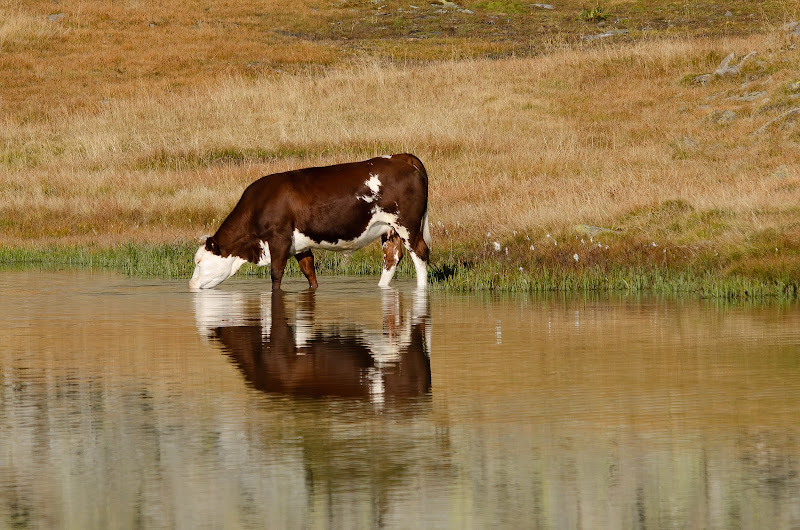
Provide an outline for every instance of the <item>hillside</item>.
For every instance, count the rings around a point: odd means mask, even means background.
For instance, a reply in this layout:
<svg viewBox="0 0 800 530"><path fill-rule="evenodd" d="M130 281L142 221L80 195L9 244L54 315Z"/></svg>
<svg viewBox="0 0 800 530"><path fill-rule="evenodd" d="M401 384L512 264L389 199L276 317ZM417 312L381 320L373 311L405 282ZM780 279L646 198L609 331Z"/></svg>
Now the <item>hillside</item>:
<svg viewBox="0 0 800 530"><path fill-rule="evenodd" d="M414 152L425 162L431 177L431 214L438 277L466 286L533 288L547 270L606 279L607 286L618 287L617 272L661 270L766 283L792 292L800 277L800 126L797 121L800 98L799 9L795 2L725 3L612 2L600 9L585 9L577 2L563 2L549 8L513 2L415 4L395 2L215 3L169 3L157 8L131 0L109 9L78 2L21 2L0 10L0 102L4 123L0 133L0 240L6 261L19 259L20 251L60 248L104 249L126 244L169 244L187 248L202 234L212 232L250 181L270 172L404 151Z"/></svg>

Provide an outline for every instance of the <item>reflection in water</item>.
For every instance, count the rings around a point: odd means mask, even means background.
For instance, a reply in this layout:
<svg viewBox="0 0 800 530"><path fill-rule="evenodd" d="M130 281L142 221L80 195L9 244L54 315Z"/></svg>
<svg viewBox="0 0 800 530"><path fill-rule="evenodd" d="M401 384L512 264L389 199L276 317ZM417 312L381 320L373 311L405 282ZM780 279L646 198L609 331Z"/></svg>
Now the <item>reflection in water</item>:
<svg viewBox="0 0 800 530"><path fill-rule="evenodd" d="M383 403L386 398L417 396L427 393L431 385L428 332L427 295L423 290L414 294L413 314L404 319L401 310L401 295L397 290L382 289L383 325L382 330L370 330L357 322L315 324L316 296L312 290L298 294L293 326L287 313L287 293L280 291L261 295L255 300L244 297L241 293L218 291L203 291L195 294L196 317L199 331L220 344L253 387L262 391L308 396L369 397L373 402Z"/></svg>
<svg viewBox="0 0 800 530"><path fill-rule="evenodd" d="M269 294L261 281L235 280L214 292L187 293L183 282L147 281L102 274L0 271L0 323L0 528L379 528L800 528L800 308L796 305L731 305L692 300L597 296L565 297L461 296L430 292L426 300L409 291L379 291L372 280L330 279L315 293Z"/></svg>

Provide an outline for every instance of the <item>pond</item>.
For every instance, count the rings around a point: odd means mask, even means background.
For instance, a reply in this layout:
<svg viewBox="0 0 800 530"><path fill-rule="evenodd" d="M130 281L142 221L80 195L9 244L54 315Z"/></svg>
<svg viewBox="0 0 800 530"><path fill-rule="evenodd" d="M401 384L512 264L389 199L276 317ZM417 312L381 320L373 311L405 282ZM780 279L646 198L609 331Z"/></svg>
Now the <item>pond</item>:
<svg viewBox="0 0 800 530"><path fill-rule="evenodd" d="M547 528L798 528L800 519L800 309L796 304L730 305L712 300L655 298L618 294L507 296L419 293L410 281L399 281L394 289L380 290L373 278L322 278L318 292L304 291L305 280L287 280L284 292L272 294L267 281L235 277L213 291L189 293L185 281L146 280L88 271L0 271L0 527L130 528L135 527L218 528L460 528L464 527Z"/></svg>

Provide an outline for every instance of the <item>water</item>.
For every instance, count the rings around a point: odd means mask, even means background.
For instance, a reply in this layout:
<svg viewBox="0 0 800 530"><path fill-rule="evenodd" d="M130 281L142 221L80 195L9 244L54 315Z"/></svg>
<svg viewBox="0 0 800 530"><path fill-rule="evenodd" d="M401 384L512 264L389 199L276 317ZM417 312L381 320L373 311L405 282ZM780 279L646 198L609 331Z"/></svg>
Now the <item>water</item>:
<svg viewBox="0 0 800 530"><path fill-rule="evenodd" d="M233 279L211 292L189 293L183 281L136 280L105 273L0 271L0 528L165 528L415 528L798 528L800 521L800 313L798 305L730 306L710 301L606 296L499 297L416 294L411 283L399 282L397 290L379 290L375 279L323 278L316 293L303 292L304 280L288 281L284 295L273 296L264 280Z"/></svg>

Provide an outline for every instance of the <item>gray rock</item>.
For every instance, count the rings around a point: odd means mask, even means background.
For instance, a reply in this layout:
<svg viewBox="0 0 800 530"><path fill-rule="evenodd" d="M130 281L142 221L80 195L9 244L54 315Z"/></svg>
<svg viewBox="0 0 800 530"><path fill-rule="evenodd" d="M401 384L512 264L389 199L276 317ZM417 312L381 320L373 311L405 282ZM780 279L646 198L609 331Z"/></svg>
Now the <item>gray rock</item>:
<svg viewBox="0 0 800 530"><path fill-rule="evenodd" d="M695 77L694 80L695 83L701 85L705 85L713 76L713 74L708 73L710 74L702 74Z"/></svg>
<svg viewBox="0 0 800 530"><path fill-rule="evenodd" d="M793 35L797 35L800 36L800 22L794 21L796 22L791 22L784 25L783 29Z"/></svg>
<svg viewBox="0 0 800 530"><path fill-rule="evenodd" d="M588 41L607 38L619 35L628 33L628 30L612 30L601 34L593 35L589 35L581 36L581 40Z"/></svg>
<svg viewBox="0 0 800 530"><path fill-rule="evenodd" d="M681 143L684 148L693 149L697 147L698 143L694 140L691 138L687 136L683 136L681 140Z"/></svg>
<svg viewBox="0 0 800 530"><path fill-rule="evenodd" d="M727 70L730 64L735 57L735 53L731 52L729 55L724 58L720 64L714 74L720 75L721 70L723 72Z"/></svg>
<svg viewBox="0 0 800 530"><path fill-rule="evenodd" d="M713 74L720 77L728 75L738 75L746 62L758 53L755 51L751 51L736 65L731 64L735 57L735 53L731 52L720 64Z"/></svg>
<svg viewBox="0 0 800 530"><path fill-rule="evenodd" d="M48 15L47 20L54 23L59 21L66 16L66 14L62 12L54 14Z"/></svg>
<svg viewBox="0 0 800 530"><path fill-rule="evenodd" d="M756 91L745 94L741 96L735 97L736 100L741 101L745 101L749 102L766 97L768 93L765 91Z"/></svg>
<svg viewBox="0 0 800 530"><path fill-rule="evenodd" d="M796 82L789 83L786 87L787 91L792 92L792 93L800 91L800 81L794 81Z"/></svg>
<svg viewBox="0 0 800 530"><path fill-rule="evenodd" d="M552 5L548 4L535 3L530 5L532 7L549 10L553 10L556 8Z"/></svg>
<svg viewBox="0 0 800 530"><path fill-rule="evenodd" d="M731 110L719 111L721 110L715 110L707 116L707 120L711 122L719 125L726 124L731 122L737 117L737 113Z"/></svg>
<svg viewBox="0 0 800 530"><path fill-rule="evenodd" d="M790 110L769 121L750 134L750 136L754 136L758 135L766 130L771 126L782 121L786 120L795 119L800 113L800 107Z"/></svg>
<svg viewBox="0 0 800 530"><path fill-rule="evenodd" d="M597 236L601 234L611 233L615 233L615 230L607 228L589 225L584 224L580 224L574 226L575 231L580 234L585 235L592 237Z"/></svg>
<svg viewBox="0 0 800 530"><path fill-rule="evenodd" d="M767 178L777 179L781 180L787 178L789 175L789 168L785 165L781 165L772 172Z"/></svg>

